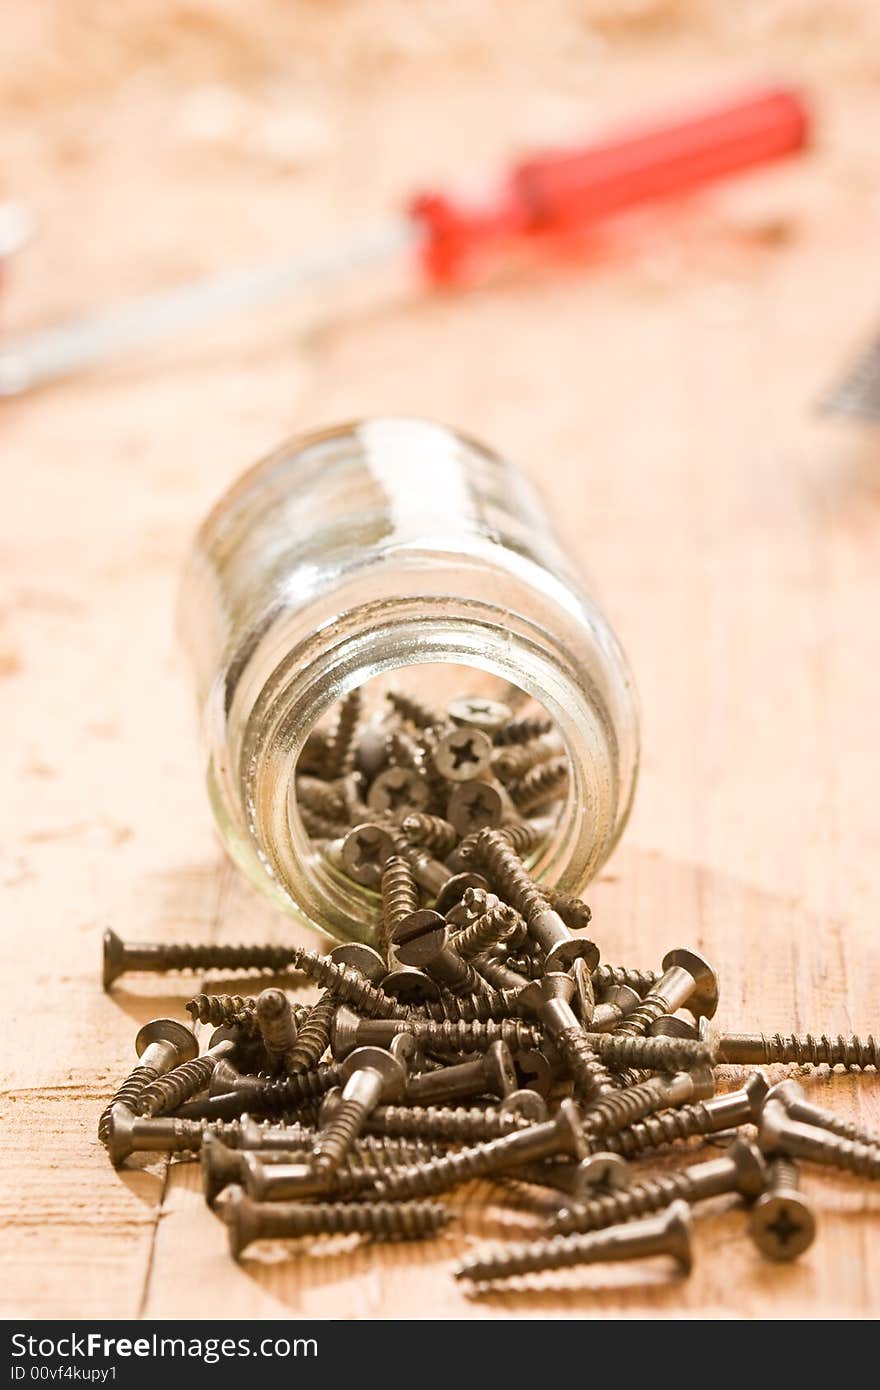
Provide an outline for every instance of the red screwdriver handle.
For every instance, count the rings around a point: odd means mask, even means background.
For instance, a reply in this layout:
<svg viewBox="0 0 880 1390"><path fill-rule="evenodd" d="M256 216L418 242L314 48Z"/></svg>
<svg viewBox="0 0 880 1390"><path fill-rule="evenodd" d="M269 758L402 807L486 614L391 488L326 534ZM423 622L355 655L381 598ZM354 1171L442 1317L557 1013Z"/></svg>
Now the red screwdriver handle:
<svg viewBox="0 0 880 1390"><path fill-rule="evenodd" d="M425 193L412 200L409 211L422 232L421 257L425 273L436 285L464 281L504 246L520 238L592 225L622 210L681 193L740 170L796 152L807 143L810 119L802 98L794 91L777 88L761 90L676 120L631 131L585 148L547 153L524 160L512 169L494 202L474 208L442 194Z"/></svg>

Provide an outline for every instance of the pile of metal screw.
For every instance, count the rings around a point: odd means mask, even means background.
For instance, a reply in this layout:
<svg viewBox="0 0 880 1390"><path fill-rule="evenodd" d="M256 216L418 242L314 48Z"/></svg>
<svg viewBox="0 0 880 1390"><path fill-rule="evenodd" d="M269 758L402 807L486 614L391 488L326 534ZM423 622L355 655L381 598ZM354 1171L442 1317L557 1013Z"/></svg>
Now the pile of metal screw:
<svg viewBox="0 0 880 1390"><path fill-rule="evenodd" d="M379 1240L434 1237L454 1215L454 1207L432 1200L475 1178L491 1179L503 1192L532 1195L546 1223L546 1237L470 1259L455 1272L475 1289L512 1276L588 1263L668 1255L684 1270L691 1263L691 1206L722 1194L736 1194L750 1209L748 1233L770 1260L793 1260L813 1243L816 1217L798 1185L797 1159L880 1178L880 1137L811 1103L791 1078L770 1087L760 1071L716 1095L725 1066L785 1063L859 1070L880 1065L880 1046L873 1038L719 1034L709 1026L718 1004L718 982L709 964L693 950L671 949L657 971L600 963L586 904L538 885L526 868L551 828L547 812L566 792L567 766L550 721L480 699L457 700L442 714L401 695L390 695L390 719L364 722L358 693L342 701L333 730L311 735L298 768L297 790L302 821L333 867L376 894L375 946L347 943L322 954L302 947L127 944L108 931L104 945L104 987L129 970L296 972L288 984L321 986L321 996L308 1006L274 985L250 995L198 994L187 1006L193 1020L216 1028L201 1056L194 1028L175 1019L155 1019L137 1034L138 1064L103 1110L98 1132L115 1166L138 1152L200 1152L206 1198L224 1218L236 1258L252 1241L355 1232ZM697 1136L719 1150L676 1168L641 1165L665 1151L692 1160Z"/></svg>

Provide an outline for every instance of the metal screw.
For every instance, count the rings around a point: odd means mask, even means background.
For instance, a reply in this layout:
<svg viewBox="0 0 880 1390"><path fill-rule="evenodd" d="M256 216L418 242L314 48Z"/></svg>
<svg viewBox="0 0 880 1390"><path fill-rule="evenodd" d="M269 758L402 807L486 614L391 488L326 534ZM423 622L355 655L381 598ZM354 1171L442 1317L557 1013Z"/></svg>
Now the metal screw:
<svg viewBox="0 0 880 1390"><path fill-rule="evenodd" d="M581 1205L563 1210L550 1220L550 1229L556 1234L583 1233L619 1223L666 1207L677 1198L691 1204L730 1192L735 1192L752 1201L764 1191L767 1183L767 1167L759 1150L752 1144L737 1140L728 1148L723 1156L690 1166L678 1172L666 1173L616 1192L597 1196Z"/></svg>
<svg viewBox="0 0 880 1390"><path fill-rule="evenodd" d="M528 1273L566 1268L589 1263L620 1261L668 1255L674 1259L683 1274L691 1269L691 1210L685 1202L673 1202L662 1214L630 1222L589 1235L554 1238L505 1248L492 1255L465 1262L455 1272L456 1279L478 1282L494 1281Z"/></svg>
<svg viewBox="0 0 880 1390"><path fill-rule="evenodd" d="M770 1162L770 1177L768 1189L753 1207L749 1225L750 1235L761 1253L773 1261L786 1262L795 1259L811 1245L815 1237L816 1221L812 1206L799 1190L797 1166L789 1158L778 1156Z"/></svg>
<svg viewBox="0 0 880 1390"><path fill-rule="evenodd" d="M133 1069L118 1088L100 1116L97 1136L106 1147L109 1137L111 1111L117 1106L136 1112L138 1102L146 1087L165 1073L197 1056L199 1047L196 1037L191 1028L175 1019L159 1018L146 1023L139 1031L135 1040L135 1048L140 1064Z"/></svg>
<svg viewBox="0 0 880 1390"><path fill-rule="evenodd" d="M507 1109L503 1102L501 1107L484 1109L473 1107L435 1107L413 1108L391 1105L377 1107L365 1125L366 1133L371 1134L445 1141L462 1144L478 1143L494 1139L528 1127L531 1122L529 1117L519 1110Z"/></svg>
<svg viewBox="0 0 880 1390"><path fill-rule="evenodd" d="M466 697L453 701L448 708L448 716L451 721L461 727L477 729L491 736L508 721L512 718L512 712L509 706L502 702L476 697Z"/></svg>
<svg viewBox="0 0 880 1390"><path fill-rule="evenodd" d="M579 1111L573 1101L563 1100L555 1117L542 1124L532 1125L518 1132L434 1160L418 1167L403 1168L385 1176L379 1186L382 1196L399 1200L403 1198L433 1195L465 1181L514 1168L521 1164L543 1159L556 1154L571 1154L580 1159L587 1156L587 1146L582 1135Z"/></svg>
<svg viewBox="0 0 880 1390"><path fill-rule="evenodd" d="M427 808L430 793L424 778L410 767L394 766L379 774L373 781L367 796L367 805L373 811L401 817Z"/></svg>
<svg viewBox="0 0 880 1390"><path fill-rule="evenodd" d="M503 812L503 802L500 791L489 783L481 781L473 781L457 785L449 796L446 808L446 816L460 836L468 836L485 827L493 827L499 825Z"/></svg>
<svg viewBox="0 0 880 1390"><path fill-rule="evenodd" d="M604 964L600 964L591 972L596 993L604 996L606 992L620 986L624 986L635 991L641 997L648 993L659 977L654 971L643 971L627 967Z"/></svg>
<svg viewBox="0 0 880 1390"><path fill-rule="evenodd" d="M779 1100L764 1104L759 1131L759 1142L765 1154L799 1158L851 1172L870 1180L880 1180L880 1147L862 1144L841 1138L825 1130L801 1123L791 1118Z"/></svg>
<svg viewBox="0 0 880 1390"><path fill-rule="evenodd" d="M219 1059L235 1050L238 1040L228 1037L219 1037L216 1033L207 1052L168 1071L149 1084L140 1094L137 1105L138 1113L146 1117L152 1117L171 1111L207 1086L210 1077Z"/></svg>
<svg viewBox="0 0 880 1390"><path fill-rule="evenodd" d="M439 858L444 859L453 850L459 839L459 833L451 822L442 817L422 812L417 812L406 816L402 822L402 830L412 844L420 845Z"/></svg>
<svg viewBox="0 0 880 1390"><path fill-rule="evenodd" d="M494 736L495 744L502 746L527 743L542 736L550 733L553 727L551 720L545 716L522 716L511 719L497 729Z"/></svg>
<svg viewBox="0 0 880 1390"><path fill-rule="evenodd" d="M565 794L569 777L569 766L567 757L560 756L541 763L532 768L521 777L508 783L507 790L520 814L527 814L537 810L549 801L560 799Z"/></svg>
<svg viewBox="0 0 880 1390"><path fill-rule="evenodd" d="M340 850L341 865L350 878L363 886L378 887L380 882L384 866L395 851L394 841L389 829L368 821L352 828L344 837Z"/></svg>
<svg viewBox="0 0 880 1390"><path fill-rule="evenodd" d="M400 963L423 969L436 982L456 994L473 993L483 987L483 982L474 968L460 958L450 944L451 935L442 916L436 912L421 910L399 925L395 933L395 946Z"/></svg>
<svg viewBox="0 0 880 1390"><path fill-rule="evenodd" d="M236 1260L248 1245L259 1239L289 1239L305 1236L358 1233L380 1240L433 1238L452 1218L452 1212L439 1204L409 1203L390 1204L378 1202L349 1204L343 1203L255 1203L236 1187L227 1188L222 1203L222 1214L227 1226L231 1253Z"/></svg>
<svg viewBox="0 0 880 1390"><path fill-rule="evenodd" d="M352 1052L340 1066L344 1082L340 1103L327 1126L319 1132L312 1155L312 1163L318 1169L331 1173L340 1163L361 1131L369 1114L380 1102L396 1100L404 1094L407 1082L407 1069L397 1057L382 1049L363 1047Z"/></svg>
<svg viewBox="0 0 880 1390"><path fill-rule="evenodd" d="M702 1067L687 1071L682 1071L669 1078L657 1077L603 1097L585 1116L585 1129L589 1137L607 1136L656 1111L681 1105L691 1100L711 1096L714 1091L714 1076L710 1067Z"/></svg>
<svg viewBox="0 0 880 1390"><path fill-rule="evenodd" d="M777 1035L756 1034L721 1034L717 1040L719 1061L735 1064L759 1064L792 1063L816 1067L826 1063L829 1067L840 1066L848 1071L872 1067L880 1069L880 1041L870 1035L865 1038L853 1036Z"/></svg>
<svg viewBox="0 0 880 1390"><path fill-rule="evenodd" d="M256 1032L256 1001L252 996L230 995L226 994L210 995L202 993L194 996L185 1006L193 1021L215 1026L236 1026L248 1032Z"/></svg>
<svg viewBox="0 0 880 1390"><path fill-rule="evenodd" d="M716 975L709 964L697 953L689 950L677 949L667 953L662 962L663 974L644 997L641 1005L618 1027L621 1034L634 1036L646 1033L652 1023L664 1015L675 1013L678 1008L685 1007L696 1017L712 1017L717 1009L718 999L718 987Z"/></svg>
<svg viewBox="0 0 880 1390"><path fill-rule="evenodd" d="M449 782L466 782L476 779L488 770L492 754L492 743L487 734L471 728L457 728L438 739L431 751L431 759L438 773Z"/></svg>
<svg viewBox="0 0 880 1390"><path fill-rule="evenodd" d="M477 1058L431 1072L411 1077L406 1087L406 1101L415 1105L442 1104L459 1098L486 1095L493 1095L502 1098L518 1089L518 1081L511 1054L505 1043L498 1041Z"/></svg>
<svg viewBox="0 0 880 1390"><path fill-rule="evenodd" d="M517 1009L518 989L492 989L487 987L477 992L467 995L444 995L436 1000L427 1000L421 1005L425 1015L437 1021L477 1021L500 1020L510 1017Z"/></svg>
<svg viewBox="0 0 880 1390"><path fill-rule="evenodd" d="M226 945L196 945L192 943L125 943L111 928L103 936L103 986L107 991L121 975L130 971L157 972L184 970L212 971L219 970L265 969L280 974L294 964L295 951L283 946L238 944Z"/></svg>
<svg viewBox="0 0 880 1390"><path fill-rule="evenodd" d="M571 1073L577 1095L588 1104L614 1092L614 1085L609 1072L586 1040L584 1032L571 1006L575 991L575 982L568 974L550 971L541 981L530 984L520 993L518 1001L521 1008L535 1012L550 1034Z"/></svg>
<svg viewBox="0 0 880 1390"><path fill-rule="evenodd" d="M501 940L509 941L525 924L519 913L507 904L498 902L497 906L491 907L468 926L455 934L452 945L462 959L469 960L482 955Z"/></svg>
<svg viewBox="0 0 880 1390"><path fill-rule="evenodd" d="M590 1023L590 1030L595 1033L600 1032L610 1032L618 1028L620 1023L639 1006L641 1000L636 991L624 985L611 988L604 1000L596 1005ZM595 971L593 977L595 989Z"/></svg>
<svg viewBox="0 0 880 1390"><path fill-rule="evenodd" d="M485 866L498 893L520 912L527 924L529 934L545 952L545 968L550 971L565 970L579 957L587 959L592 970L598 962L598 951L592 942L574 937L558 913L551 908L546 896L528 875L520 858L502 834L492 829L479 832L475 844L476 859Z"/></svg>
<svg viewBox="0 0 880 1390"><path fill-rule="evenodd" d="M711 1066L715 1059L711 1046L697 1039L665 1037L632 1037L611 1033L595 1033L588 1031L584 1036L589 1047L607 1064L619 1069L637 1067L669 1073L690 1068Z"/></svg>
<svg viewBox="0 0 880 1390"><path fill-rule="evenodd" d="M398 691L388 691L386 697L393 710L402 718L419 729L427 729L442 728L446 723L446 717L442 714L416 698Z"/></svg>
<svg viewBox="0 0 880 1390"><path fill-rule="evenodd" d="M859 1143L880 1147L880 1132L844 1119L833 1112L810 1101L796 1081L789 1079L776 1084L768 1092L767 1101L778 1101L783 1104L788 1114L795 1120L825 1129L838 1136Z"/></svg>
<svg viewBox="0 0 880 1390"><path fill-rule="evenodd" d="M272 987L263 990L257 998L256 1015L259 1030L271 1069L278 1067L287 1070L288 1059L297 1039L297 1031L290 1002L282 990Z"/></svg>
<svg viewBox="0 0 880 1390"><path fill-rule="evenodd" d="M351 767L355 754L357 734L362 705L362 694L358 688L350 692L339 702L337 720L331 741L324 757L324 765L328 778L332 779L340 776Z"/></svg>
<svg viewBox="0 0 880 1390"><path fill-rule="evenodd" d="M761 1073L754 1073L743 1088L678 1108L647 1116L616 1133L609 1133L593 1141L596 1149L607 1149L631 1157L698 1136L716 1133L748 1123L757 1123L769 1088Z"/></svg>

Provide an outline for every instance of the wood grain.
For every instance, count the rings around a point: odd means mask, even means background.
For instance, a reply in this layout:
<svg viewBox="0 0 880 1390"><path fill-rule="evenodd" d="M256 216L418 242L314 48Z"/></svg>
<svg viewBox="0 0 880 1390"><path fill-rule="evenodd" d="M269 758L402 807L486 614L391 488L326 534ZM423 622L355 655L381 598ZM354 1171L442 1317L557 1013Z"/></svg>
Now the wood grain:
<svg viewBox="0 0 880 1390"><path fill-rule="evenodd" d="M6 1316L173 1316L542 1317L559 1315L876 1316L880 1308L877 1193L847 1179L806 1175L821 1218L816 1246L792 1269L764 1265L744 1236L742 1212L720 1209L699 1222L694 1276L682 1284L655 1270L587 1271L564 1282L469 1301L448 1275L461 1252L529 1219L501 1208L488 1187L462 1193L456 1232L435 1245L383 1250L334 1245L231 1263L220 1224L203 1206L194 1163L139 1162L114 1174L94 1136L102 1100L130 1064L137 1023L181 1008L192 980L127 981L109 997L99 990L99 938L107 921L129 938L283 939L291 927L251 893L219 853L209 820L186 670L172 631L179 564L198 519L234 475L291 431L387 408L444 418L518 458L541 485L567 544L596 579L637 674L644 708L644 769L625 843L589 894L604 958L653 965L670 945L693 942L718 962L724 1027L876 1031L880 746L876 674L880 667L880 460L877 436L814 418L812 403L880 313L869 6L847 4L818 24L805 4L785 6L762 27L761 67L792 74L814 94L822 125L814 154L602 237L582 265L545 270L470 294L427 301L390 272L167 347L1 407L5 471L0 689L6 782L0 809L3 894L2 1310ZM620 28L562 0L511 27L485 2L456 33L414 17L404 44L399 6L374 4L370 26L350 7L259 5L250 44L235 44L243 25L177 26L174 4L159 6L174 53L144 49L140 6L85 48L70 22L47 35L25 10L6 19L16 57L2 104L2 189L34 205L40 236L9 270L4 322L19 327L322 236L387 209L402 189L497 161L513 148L739 80L754 69L754 31L711 6L690 22L685 7L654 5L668 23ZM880 1124L877 1076L811 1080L821 1101Z"/></svg>

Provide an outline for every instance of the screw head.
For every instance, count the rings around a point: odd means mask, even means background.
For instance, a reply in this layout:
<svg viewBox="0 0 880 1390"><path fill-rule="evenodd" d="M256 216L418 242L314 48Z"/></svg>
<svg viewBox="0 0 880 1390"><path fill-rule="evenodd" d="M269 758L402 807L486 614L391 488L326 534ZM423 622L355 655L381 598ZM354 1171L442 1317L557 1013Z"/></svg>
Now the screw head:
<svg viewBox="0 0 880 1390"><path fill-rule="evenodd" d="M482 828L493 828L500 824L503 810L503 802L499 791L488 782L472 781L458 785L449 796L445 815L462 837L467 836Z"/></svg>
<svg viewBox="0 0 880 1390"><path fill-rule="evenodd" d="M221 1191L231 1184L239 1180L239 1151L231 1149L217 1136L208 1131L204 1136L200 1153L202 1182L205 1198L209 1206L213 1206Z"/></svg>
<svg viewBox="0 0 880 1390"><path fill-rule="evenodd" d="M469 782L480 776L488 768L492 753L492 742L487 734L475 728L461 727L445 735L437 741L433 749L433 762L440 775L452 782Z"/></svg>
<svg viewBox="0 0 880 1390"><path fill-rule="evenodd" d="M136 1118L130 1110L123 1106L116 1105L111 1109L109 1117L109 1130L107 1140L107 1152L114 1167L119 1167L134 1150L134 1126Z"/></svg>
<svg viewBox="0 0 880 1390"><path fill-rule="evenodd" d="M240 1258L242 1251L258 1236L258 1227L254 1217L253 1205L240 1186L235 1184L225 1188L216 1200L215 1205L226 1225L228 1236L230 1253L236 1261Z"/></svg>
<svg viewBox="0 0 880 1390"><path fill-rule="evenodd" d="M650 1026L648 1031L650 1036L692 1040L697 1039L699 1035L696 1027L676 1015L666 1015L654 1021Z"/></svg>
<svg viewBox="0 0 880 1390"><path fill-rule="evenodd" d="M771 1089L763 1073L756 1071L749 1076L744 1087L751 1105L751 1117L753 1122L758 1123L764 1105L769 1095Z"/></svg>
<svg viewBox="0 0 880 1390"><path fill-rule="evenodd" d="M696 1018L704 1017L712 1018L716 1012L719 998L717 977L711 965L695 951L681 948L668 952L661 963L664 971L676 966L686 969L695 979L696 985L685 1007Z"/></svg>
<svg viewBox="0 0 880 1390"><path fill-rule="evenodd" d="M338 1059L346 1056L357 1047L358 1028L360 1020L357 1014L345 1004L338 1006L331 1025L331 1046L334 1057Z"/></svg>
<svg viewBox="0 0 880 1390"><path fill-rule="evenodd" d="M379 952L373 948L360 943L344 943L332 948L328 953L328 957L335 965L346 965L355 969L370 982L376 984L380 982L386 973L386 964Z"/></svg>
<svg viewBox="0 0 880 1390"><path fill-rule="evenodd" d="M514 1093L518 1088L518 1079L512 1054L508 1046L501 1040L489 1046L484 1056L484 1063L487 1079L494 1093L501 1097Z"/></svg>
<svg viewBox="0 0 880 1390"><path fill-rule="evenodd" d="M407 1081L407 1070L404 1064L390 1052L384 1049L366 1046L357 1048L346 1057L342 1063L342 1075L346 1081L357 1071L368 1070L377 1072L382 1080L382 1099L383 1103L400 1099L404 1093Z"/></svg>
<svg viewBox="0 0 880 1390"><path fill-rule="evenodd" d="M788 1115L782 1103L777 1100L764 1104L760 1115L758 1141L761 1151L766 1155L786 1153L786 1134L788 1122Z"/></svg>
<svg viewBox="0 0 880 1390"><path fill-rule="evenodd" d="M429 794L425 781L412 769L401 767L392 767L381 773L374 779L367 796L367 804L372 810L389 814L396 817L423 810L427 805Z"/></svg>
<svg viewBox="0 0 880 1390"><path fill-rule="evenodd" d="M664 1222L664 1232L668 1242L667 1251L676 1261L683 1274L689 1273L692 1266L692 1248L691 1243L692 1221L691 1209L684 1200L675 1200L667 1209Z"/></svg>
<svg viewBox="0 0 880 1390"><path fill-rule="evenodd" d="M542 1097L548 1096L556 1079L556 1067L541 1049L518 1049L515 1054L515 1062L521 1087L535 1092Z"/></svg>
<svg viewBox="0 0 880 1390"><path fill-rule="evenodd" d="M466 697L453 701L448 707L448 715L452 722L459 726L481 730L490 735L512 718L510 707L502 702L476 697Z"/></svg>
<svg viewBox="0 0 880 1390"><path fill-rule="evenodd" d="M562 1101L554 1121L557 1132L560 1137L562 1150L574 1155L579 1161L589 1156L589 1143L584 1137L579 1109L573 1101L567 1099Z"/></svg>
<svg viewBox="0 0 880 1390"><path fill-rule="evenodd" d="M124 972L125 945L122 940L112 928L107 928L103 935L103 989L108 991L117 978Z"/></svg>
<svg viewBox="0 0 880 1390"><path fill-rule="evenodd" d="M498 1107L501 1113L521 1115L532 1123L543 1123L548 1117L547 1106L539 1093L535 1090L528 1088L518 1088L507 1093L501 1101Z"/></svg>
<svg viewBox="0 0 880 1390"><path fill-rule="evenodd" d="M383 992L392 996L403 1005L418 1004L428 1001L435 1001L441 996L439 987L424 971L405 965L399 965L388 973L382 981Z"/></svg>
<svg viewBox="0 0 880 1390"><path fill-rule="evenodd" d="M788 1111L796 1102L805 1100L805 1094L802 1088L793 1078L789 1078L777 1083L765 1091L764 1103L779 1102Z"/></svg>
<svg viewBox="0 0 880 1390"><path fill-rule="evenodd" d="M545 967L548 972L567 971L577 959L585 960L590 971L594 970L599 962L600 955L598 947L588 939L580 937L559 941L548 951L545 960Z"/></svg>
<svg viewBox="0 0 880 1390"><path fill-rule="evenodd" d="M762 1154L755 1145L738 1138L726 1148L728 1157L733 1160L736 1170L736 1189L742 1196L754 1199L766 1190L768 1178L768 1170Z"/></svg>
<svg viewBox="0 0 880 1390"><path fill-rule="evenodd" d="M797 1258L814 1242L817 1220L810 1204L800 1192L775 1193L769 1191L756 1202L750 1214L749 1233L756 1246L765 1257L776 1262L786 1262Z"/></svg>
<svg viewBox="0 0 880 1390"><path fill-rule="evenodd" d="M382 826L367 822L354 827L344 838L341 853L342 865L348 875L362 886L379 887L384 864L395 852L395 846L391 834Z"/></svg>
<svg viewBox="0 0 880 1390"><path fill-rule="evenodd" d="M141 1056L149 1045L154 1042L167 1042L175 1048L178 1055L178 1065L194 1059L199 1054L199 1044L193 1029L180 1021L170 1018L158 1018L150 1021L141 1027L136 1037L135 1044L137 1055Z"/></svg>
<svg viewBox="0 0 880 1390"><path fill-rule="evenodd" d="M630 1185L631 1178L630 1166L622 1156L608 1152L598 1152L581 1160L577 1167L572 1188L572 1196L582 1199L588 1199L598 1188L608 1191L620 1190Z"/></svg>

